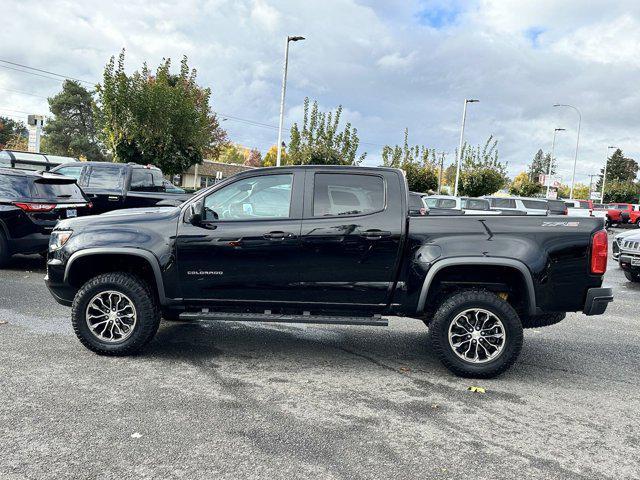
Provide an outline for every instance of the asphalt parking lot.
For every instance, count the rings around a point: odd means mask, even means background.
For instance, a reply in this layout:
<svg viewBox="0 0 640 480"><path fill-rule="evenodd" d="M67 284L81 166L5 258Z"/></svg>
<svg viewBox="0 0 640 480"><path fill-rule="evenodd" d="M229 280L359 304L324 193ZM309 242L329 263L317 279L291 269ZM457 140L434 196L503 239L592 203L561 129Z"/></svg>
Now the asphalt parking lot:
<svg viewBox="0 0 640 480"><path fill-rule="evenodd" d="M640 479L640 285L629 283L611 259L604 284L614 286L615 300L605 315L593 318L573 313L559 325L526 332L524 349L517 365L499 379L478 381L456 378L443 368L430 351L423 323L408 319L393 319L388 328L225 323L213 324L165 323L143 355L130 358L101 358L82 347L71 331L68 309L55 303L43 285L44 261L37 257L18 257L0 275L0 478L350 478L487 478ZM468 391L469 386L485 387L485 394Z"/></svg>

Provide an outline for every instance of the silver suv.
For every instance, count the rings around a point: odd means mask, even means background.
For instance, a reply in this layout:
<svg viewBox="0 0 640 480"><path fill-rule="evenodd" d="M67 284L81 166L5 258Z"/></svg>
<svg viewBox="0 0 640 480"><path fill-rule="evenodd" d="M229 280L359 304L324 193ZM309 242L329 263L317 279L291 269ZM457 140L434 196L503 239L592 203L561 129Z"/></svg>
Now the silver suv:
<svg viewBox="0 0 640 480"><path fill-rule="evenodd" d="M527 215L533 215L544 216L548 215L549 207L547 200L542 198L512 197L502 197L484 196L489 201L492 209L502 211L507 213L512 212L521 212Z"/></svg>

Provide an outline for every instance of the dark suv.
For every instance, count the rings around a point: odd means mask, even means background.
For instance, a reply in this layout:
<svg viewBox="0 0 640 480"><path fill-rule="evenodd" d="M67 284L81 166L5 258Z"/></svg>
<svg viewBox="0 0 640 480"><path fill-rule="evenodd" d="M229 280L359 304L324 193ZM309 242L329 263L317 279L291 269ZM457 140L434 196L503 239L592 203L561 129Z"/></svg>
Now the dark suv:
<svg viewBox="0 0 640 480"><path fill-rule="evenodd" d="M0 168L0 268L14 253L46 253L51 232L59 220L85 215L90 211L91 204L77 185L75 179L54 174Z"/></svg>

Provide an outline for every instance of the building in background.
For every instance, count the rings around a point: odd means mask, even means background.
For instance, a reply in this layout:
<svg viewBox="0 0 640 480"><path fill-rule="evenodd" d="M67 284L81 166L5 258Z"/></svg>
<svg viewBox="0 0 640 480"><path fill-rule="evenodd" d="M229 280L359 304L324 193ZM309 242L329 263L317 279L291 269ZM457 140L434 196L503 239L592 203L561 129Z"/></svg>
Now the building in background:
<svg viewBox="0 0 640 480"><path fill-rule="evenodd" d="M202 164L196 165L189 168L185 173L175 176L173 183L178 186L189 189L198 189L206 187L223 180L237 173L255 168L254 167L237 164L223 163L205 159Z"/></svg>

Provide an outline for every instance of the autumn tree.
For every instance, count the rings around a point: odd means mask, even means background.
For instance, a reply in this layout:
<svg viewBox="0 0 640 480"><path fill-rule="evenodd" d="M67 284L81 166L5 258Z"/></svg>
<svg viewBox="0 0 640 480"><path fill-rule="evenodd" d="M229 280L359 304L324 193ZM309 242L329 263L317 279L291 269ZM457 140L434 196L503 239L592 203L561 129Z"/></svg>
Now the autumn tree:
<svg viewBox="0 0 640 480"><path fill-rule="evenodd" d="M509 193L516 196L531 197L541 192L542 188L542 185L536 181L531 181L529 173L523 171L517 175L511 183L509 187Z"/></svg>
<svg viewBox="0 0 640 480"><path fill-rule="evenodd" d="M124 162L150 163L159 167L167 174L180 174L191 166L201 162L205 156L216 158L226 143L226 136L210 106L211 90L199 86L196 81L197 71L189 68L186 56L182 58L179 74L171 74L171 59L165 59L153 73L145 63L141 70L128 75L124 69L125 54L123 49L117 61L113 56L105 67L102 84L97 85L97 98L96 115L100 138L111 153L115 161Z"/></svg>
<svg viewBox="0 0 640 480"><path fill-rule="evenodd" d="M348 122L341 129L340 122L343 109L340 105L335 112L319 112L317 100L310 106L309 98L305 98L302 126L294 122L290 132L289 150L286 163L281 159L282 164L302 165L306 164L321 165L358 165L365 158L366 153L358 155L359 140L356 129Z"/></svg>
<svg viewBox="0 0 640 480"><path fill-rule="evenodd" d="M260 151L254 148L250 150L250 151L247 159L245 160L244 165L249 166L256 167L260 167L262 164L262 157Z"/></svg>
<svg viewBox="0 0 640 480"><path fill-rule="evenodd" d="M267 167L276 166L277 156L277 145L272 145L269 149L265 155L263 161L262 166ZM282 165L288 165L289 163L285 147L281 147L281 161Z"/></svg>

